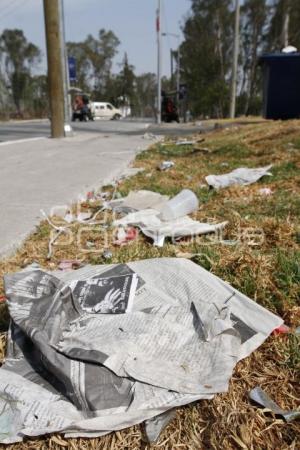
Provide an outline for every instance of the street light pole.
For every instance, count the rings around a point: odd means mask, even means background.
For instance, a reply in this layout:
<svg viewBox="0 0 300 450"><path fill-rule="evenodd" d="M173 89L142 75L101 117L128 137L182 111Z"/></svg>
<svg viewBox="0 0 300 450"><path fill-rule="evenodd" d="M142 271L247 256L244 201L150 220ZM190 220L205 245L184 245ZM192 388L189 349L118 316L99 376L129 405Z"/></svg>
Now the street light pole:
<svg viewBox="0 0 300 450"><path fill-rule="evenodd" d="M179 105L179 101L180 81L180 37L178 34L172 33L168 33L164 32L163 34L162 32L162 36L171 36L176 37L178 41L177 50L177 62L176 81L176 92L177 90L176 97L178 107ZM171 55L173 54L171 50ZM173 73L172 69L171 70Z"/></svg>
<svg viewBox="0 0 300 450"><path fill-rule="evenodd" d="M179 100L180 82L180 52L179 35L178 38L178 42L177 59L177 106L179 109Z"/></svg>
<svg viewBox="0 0 300 450"><path fill-rule="evenodd" d="M158 0L158 5L156 22L157 40L157 94L157 123L161 125L161 28L160 30L161 22L161 0Z"/></svg>
<svg viewBox="0 0 300 450"><path fill-rule="evenodd" d="M60 0L59 6L60 10L60 15L61 37L61 53L63 72L63 77L64 99L64 128L65 136L73 136L73 132L72 128L70 124L71 112L70 96L68 92L70 87L69 78L69 71L68 64L66 43L65 32L65 19L64 4L64 0Z"/></svg>

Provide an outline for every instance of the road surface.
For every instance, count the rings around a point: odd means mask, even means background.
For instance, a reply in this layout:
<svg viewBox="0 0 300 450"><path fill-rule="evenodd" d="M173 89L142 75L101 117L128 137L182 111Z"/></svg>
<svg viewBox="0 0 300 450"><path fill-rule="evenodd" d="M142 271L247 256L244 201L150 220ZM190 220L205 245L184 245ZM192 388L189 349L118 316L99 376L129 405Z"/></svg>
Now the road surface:
<svg viewBox="0 0 300 450"><path fill-rule="evenodd" d="M50 139L46 137L39 137L42 133L46 134L50 132L44 123L28 123L26 124L11 124L6 128L5 137L9 141L0 143L0 156L1 160L0 171L0 206L1 210L0 233L0 255L8 254L21 243L24 238L32 231L42 218L41 209L49 212L53 206L67 205L76 200L79 194L84 194L92 188L111 181L121 173L135 157L137 151L149 145L149 141L141 138L145 132L145 124L141 123L126 127L131 134L122 133L92 132L77 132L75 137L60 139ZM113 125L121 130L122 124Z"/></svg>
<svg viewBox="0 0 300 450"><path fill-rule="evenodd" d="M0 172L0 206L1 210L0 233L0 255L11 253L34 228L42 218L41 209L49 212L53 206L65 205L77 199L79 194L86 193L89 189L109 182L122 172L139 150L148 146L153 142L143 139L144 133L163 134L190 134L200 130L200 126L195 126L172 124L159 126L145 121L99 121L74 124L75 136L61 139L49 139L50 125L48 120L41 121L13 122L0 123L0 155L1 159Z"/></svg>
<svg viewBox="0 0 300 450"><path fill-rule="evenodd" d="M113 134L114 135L140 135L143 131L159 135L186 135L203 129L205 127L182 124L163 124L160 126L156 125L153 121L145 119L146 120L131 120L109 121L100 120L81 123L79 122L71 123L75 133ZM50 122L47 120L39 120L41 121L5 122L0 122L0 143L8 141L32 138L50 135Z"/></svg>

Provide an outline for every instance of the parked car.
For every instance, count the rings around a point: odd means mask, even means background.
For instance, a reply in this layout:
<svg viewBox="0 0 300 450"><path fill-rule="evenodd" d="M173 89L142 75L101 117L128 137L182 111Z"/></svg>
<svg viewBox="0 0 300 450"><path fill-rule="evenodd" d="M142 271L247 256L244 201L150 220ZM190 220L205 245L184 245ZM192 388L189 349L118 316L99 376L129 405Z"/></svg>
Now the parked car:
<svg viewBox="0 0 300 450"><path fill-rule="evenodd" d="M91 102L91 110L93 115L95 119L103 119L114 120L118 120L122 117L122 113L120 109L114 107L111 103L105 102Z"/></svg>

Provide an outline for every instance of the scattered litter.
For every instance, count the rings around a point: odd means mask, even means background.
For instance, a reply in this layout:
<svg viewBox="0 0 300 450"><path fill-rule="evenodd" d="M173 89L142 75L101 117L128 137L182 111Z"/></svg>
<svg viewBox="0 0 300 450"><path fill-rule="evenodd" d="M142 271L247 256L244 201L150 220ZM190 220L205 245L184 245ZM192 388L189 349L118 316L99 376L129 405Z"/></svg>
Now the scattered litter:
<svg viewBox="0 0 300 450"><path fill-rule="evenodd" d="M117 245L121 246L125 245L131 241L134 241L138 236L138 231L136 228L130 227L126 228L120 227L117 231L117 240L114 241L114 244Z"/></svg>
<svg viewBox="0 0 300 450"><path fill-rule="evenodd" d="M58 269L61 270L65 271L68 270L76 269L82 266L82 262L78 260L71 260L66 259L59 262Z"/></svg>
<svg viewBox="0 0 300 450"><path fill-rule="evenodd" d="M41 267L39 263L34 261L34 262L31 263L27 265L26 266L24 269L25 270L38 269L42 268Z"/></svg>
<svg viewBox="0 0 300 450"><path fill-rule="evenodd" d="M65 232L65 229L63 228L59 228L61 229L56 229L56 234L53 234L50 240L49 239L48 248L47 260L51 259L52 255L52 248L54 244L60 235Z"/></svg>
<svg viewBox="0 0 300 450"><path fill-rule="evenodd" d="M113 254L111 250L107 249L105 249L102 254L103 258L106 259L111 259L113 256Z"/></svg>
<svg viewBox="0 0 300 450"><path fill-rule="evenodd" d="M185 189L172 199L168 201L168 197L149 191L145 191L131 192L121 205L112 201L114 210L129 213L124 217L113 222L113 226L118 226L125 227L130 225L138 227L144 234L152 239L155 246L163 247L166 236L178 239L188 236L193 236L210 233L215 233L220 231L226 226L227 222L216 224L209 224L196 221L186 215L198 209L198 200L196 196L192 191ZM140 209L144 206L145 209Z"/></svg>
<svg viewBox="0 0 300 450"><path fill-rule="evenodd" d="M155 209L160 211L161 209L169 199L169 197L155 192L144 190L137 191L130 191L127 197L122 198L118 200L114 200L109 202L107 206L117 212L129 213L130 212L137 211L149 208Z"/></svg>
<svg viewBox="0 0 300 450"><path fill-rule="evenodd" d="M300 326L298 326L295 330L294 334L296 335L300 335Z"/></svg>
<svg viewBox="0 0 300 450"><path fill-rule="evenodd" d="M160 138L152 133L145 133L142 137L142 139L149 140L159 140Z"/></svg>
<svg viewBox="0 0 300 450"><path fill-rule="evenodd" d="M158 167L159 170L161 171L165 171L173 167L174 167L175 163L172 161L165 161L161 163Z"/></svg>
<svg viewBox="0 0 300 450"><path fill-rule="evenodd" d="M250 391L249 395L250 399L272 412L276 415L282 416L283 419L288 423L300 418L300 410L289 411L281 409L268 395L268 394L259 387L256 387Z"/></svg>
<svg viewBox="0 0 300 450"><path fill-rule="evenodd" d="M7 301L5 300L7 300L5 296L0 296L0 303L3 303Z"/></svg>
<svg viewBox="0 0 300 450"><path fill-rule="evenodd" d="M119 177L119 181L120 180L132 177L140 173L144 172L145 169L143 168L134 168L128 167L130 168L127 168L123 171L121 176Z"/></svg>
<svg viewBox="0 0 300 450"><path fill-rule="evenodd" d="M86 247L90 249L94 248L95 246L95 242L91 241L87 240L89 241L86 241Z"/></svg>
<svg viewBox="0 0 300 450"><path fill-rule="evenodd" d="M219 165L222 167L229 167L229 163L227 162L223 162Z"/></svg>
<svg viewBox="0 0 300 450"><path fill-rule="evenodd" d="M91 219L92 217L92 213L90 212L81 212L77 215L73 215L72 213L68 213L64 218L65 221L70 224L70 223L77 222L82 223L87 221Z"/></svg>
<svg viewBox="0 0 300 450"><path fill-rule="evenodd" d="M196 140L178 140L180 141L176 141L175 145L178 146L191 145L195 145L197 142ZM203 142L204 140L205 139L201 139L199 142Z"/></svg>
<svg viewBox="0 0 300 450"><path fill-rule="evenodd" d="M90 191L88 192L87 192L86 196L86 200L96 199L95 198L95 191Z"/></svg>
<svg viewBox="0 0 300 450"><path fill-rule="evenodd" d="M69 211L69 206L65 205L60 205L62 206L57 206L51 210L50 217L56 216L60 217L64 217ZM43 215L45 215L44 213Z"/></svg>
<svg viewBox="0 0 300 450"><path fill-rule="evenodd" d="M281 325L273 330L273 334L275 335L284 334L290 333L290 328L284 324Z"/></svg>
<svg viewBox="0 0 300 450"><path fill-rule="evenodd" d="M176 251L176 257L180 258L191 259L195 257L200 255L200 253L194 253L188 252Z"/></svg>
<svg viewBox="0 0 300 450"><path fill-rule="evenodd" d="M167 411L157 416L145 421L144 424L144 428L146 437L148 442L151 443L155 443L158 439L160 435L167 426L176 415L176 413L175 409L173 410Z"/></svg>
<svg viewBox="0 0 300 450"><path fill-rule="evenodd" d="M77 221L79 222L83 222L87 221L92 218L92 212L88 211L90 212L80 212L77 216Z"/></svg>
<svg viewBox="0 0 300 450"><path fill-rule="evenodd" d="M197 144L202 143L205 141L205 138L200 138L198 139L190 140L184 139L176 141L175 144L176 146L193 145Z"/></svg>
<svg viewBox="0 0 300 450"><path fill-rule="evenodd" d="M168 201L162 209L160 215L161 220L166 221L171 221L179 218L198 210L199 206L199 202L197 197L192 191L188 189L184 189L178 194L174 197Z"/></svg>
<svg viewBox="0 0 300 450"><path fill-rule="evenodd" d="M38 269L11 274L5 277L5 293L11 318L6 358L0 370L0 411L14 409L8 420L1 422L0 442L7 444L21 441L25 437L60 432L69 437L102 435L144 422L149 440L154 439L171 417L168 413L178 407L203 399L212 399L215 394L227 392L229 381L237 362L251 354L283 320L254 302L214 275L188 260L175 258L160 258L114 265L86 266L76 271L51 273Z"/></svg>
<svg viewBox="0 0 300 450"><path fill-rule="evenodd" d="M111 197L111 193L108 191L105 191L97 193L97 198L102 200L106 200Z"/></svg>
<svg viewBox="0 0 300 450"><path fill-rule="evenodd" d="M260 188L258 191L259 194L265 196L270 196L274 193L273 192L270 188Z"/></svg>
<svg viewBox="0 0 300 450"><path fill-rule="evenodd" d="M232 246L234 246L240 243L240 241L238 240L225 240L221 239L220 241L219 239L219 243L223 245Z"/></svg>
<svg viewBox="0 0 300 450"><path fill-rule="evenodd" d="M134 213L130 213L123 218L114 221L113 226L124 226L128 225L137 226L144 234L152 239L155 246L162 247L166 237L170 237L174 239L179 239L184 237L219 232L224 229L228 222L224 222L215 224L202 223L194 220L187 216L181 217L171 221L162 221L159 217L159 211L151 209L145 209Z"/></svg>
<svg viewBox="0 0 300 450"><path fill-rule="evenodd" d="M227 187L233 185L248 185L253 183L257 181L264 176L267 175L271 176L272 175L269 171L272 165L270 165L265 167L252 169L250 168L239 168L227 174L221 175L208 175L205 179L208 184L216 189Z"/></svg>

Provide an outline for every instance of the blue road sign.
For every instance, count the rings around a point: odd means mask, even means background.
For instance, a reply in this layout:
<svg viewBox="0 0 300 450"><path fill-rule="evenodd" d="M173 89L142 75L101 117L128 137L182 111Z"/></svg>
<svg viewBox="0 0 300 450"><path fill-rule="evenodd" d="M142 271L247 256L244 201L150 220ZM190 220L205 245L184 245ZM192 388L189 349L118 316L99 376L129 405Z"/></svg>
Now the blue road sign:
<svg viewBox="0 0 300 450"><path fill-rule="evenodd" d="M70 82L72 82L76 81L76 61L74 57L70 56L71 57L68 57L69 77Z"/></svg>

